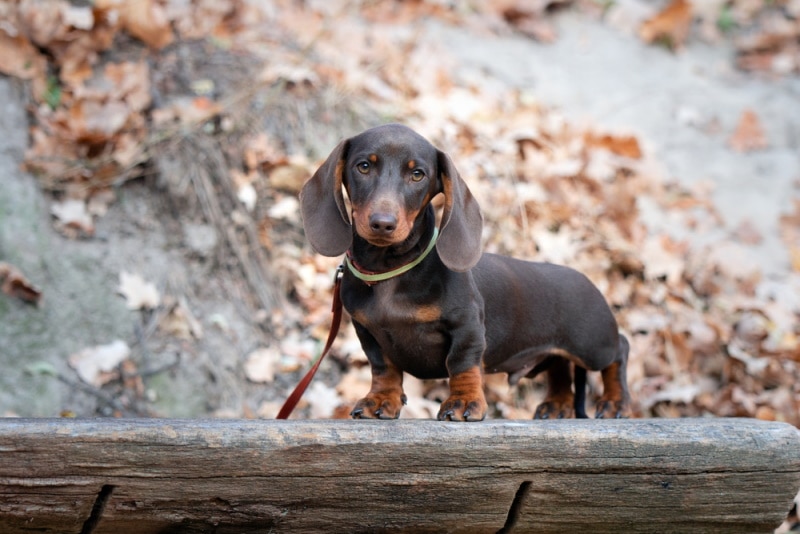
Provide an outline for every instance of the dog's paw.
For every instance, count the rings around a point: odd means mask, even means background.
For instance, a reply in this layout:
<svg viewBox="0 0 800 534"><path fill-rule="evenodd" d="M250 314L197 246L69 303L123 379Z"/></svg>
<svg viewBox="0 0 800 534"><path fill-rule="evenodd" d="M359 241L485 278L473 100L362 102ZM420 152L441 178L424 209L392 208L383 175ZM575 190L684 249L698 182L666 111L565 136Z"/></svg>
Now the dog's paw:
<svg viewBox="0 0 800 534"><path fill-rule="evenodd" d="M562 419L575 418L574 403L572 399L567 400L547 400L538 405L534 414L534 419Z"/></svg>
<svg viewBox="0 0 800 534"><path fill-rule="evenodd" d="M597 402L596 407L595 418L602 419L611 419L630 418L632 415L632 410L629 402L625 400L611 399L606 399L602 398Z"/></svg>
<svg viewBox="0 0 800 534"><path fill-rule="evenodd" d="M450 396L441 406L438 414L437 419L441 421L466 421L471 422L480 421L484 419L487 413L488 407L484 397L481 394L480 398L469 398L457 396Z"/></svg>
<svg viewBox="0 0 800 534"><path fill-rule="evenodd" d="M371 393L364 398L358 401L350 413L351 417L355 419L396 419L399 417L402 407L407 401L405 394L387 393L389 394L379 393L377 394Z"/></svg>

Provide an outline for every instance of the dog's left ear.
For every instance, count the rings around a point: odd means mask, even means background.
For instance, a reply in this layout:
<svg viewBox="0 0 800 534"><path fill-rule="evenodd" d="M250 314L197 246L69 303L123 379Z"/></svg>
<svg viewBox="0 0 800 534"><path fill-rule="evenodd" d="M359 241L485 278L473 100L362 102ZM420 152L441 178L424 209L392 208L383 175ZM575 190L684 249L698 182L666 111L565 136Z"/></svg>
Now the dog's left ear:
<svg viewBox="0 0 800 534"><path fill-rule="evenodd" d="M440 259L449 269L459 272L467 271L477 263L481 256L481 239L483 218L478 204L466 184L460 176L451 159L446 153L438 150L438 161L439 173L442 184L442 189L445 199L439 237L436 246Z"/></svg>

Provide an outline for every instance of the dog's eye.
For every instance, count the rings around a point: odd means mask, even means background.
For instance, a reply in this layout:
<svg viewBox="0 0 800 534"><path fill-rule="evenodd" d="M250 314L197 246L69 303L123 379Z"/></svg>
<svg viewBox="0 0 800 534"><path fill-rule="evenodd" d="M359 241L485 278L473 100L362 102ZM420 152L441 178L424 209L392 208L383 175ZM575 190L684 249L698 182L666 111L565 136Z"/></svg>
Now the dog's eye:
<svg viewBox="0 0 800 534"><path fill-rule="evenodd" d="M367 174L370 170L371 166L369 162L365 161L361 161L363 162L359 162L356 166L359 172L363 174Z"/></svg>
<svg viewBox="0 0 800 534"><path fill-rule="evenodd" d="M411 177L413 181L418 182L422 180L425 176L425 172L420 169L414 169L411 173Z"/></svg>

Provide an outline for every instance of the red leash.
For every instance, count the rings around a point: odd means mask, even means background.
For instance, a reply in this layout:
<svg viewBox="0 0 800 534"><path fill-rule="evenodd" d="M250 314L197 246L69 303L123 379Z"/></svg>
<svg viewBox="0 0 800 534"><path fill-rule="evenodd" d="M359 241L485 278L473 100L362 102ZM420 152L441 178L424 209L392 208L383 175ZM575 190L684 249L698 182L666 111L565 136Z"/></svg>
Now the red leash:
<svg viewBox="0 0 800 534"><path fill-rule="evenodd" d="M332 311L333 315L331 327L325 346L321 354L317 360L298 384L284 403L277 416L276 419L287 419L296 406L307 387L316 373L322 361L328 353L338 333L341 321L343 307L341 302L340 293L340 289L343 272L343 265L340 265L336 273L334 281L333 294Z"/></svg>

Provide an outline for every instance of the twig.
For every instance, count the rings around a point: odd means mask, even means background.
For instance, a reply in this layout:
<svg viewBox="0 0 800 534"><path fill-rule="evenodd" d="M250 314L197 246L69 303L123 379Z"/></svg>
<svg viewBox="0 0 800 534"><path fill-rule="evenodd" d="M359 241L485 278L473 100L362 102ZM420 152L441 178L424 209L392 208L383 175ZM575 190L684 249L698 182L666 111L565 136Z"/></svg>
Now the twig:
<svg viewBox="0 0 800 534"><path fill-rule="evenodd" d="M126 406L109 394L100 389L85 383L73 380L60 372L56 372L55 377L64 384L74 389L81 391L94 397L111 407L114 410L119 412L124 416L140 416L147 415L145 411L135 408L131 408Z"/></svg>

